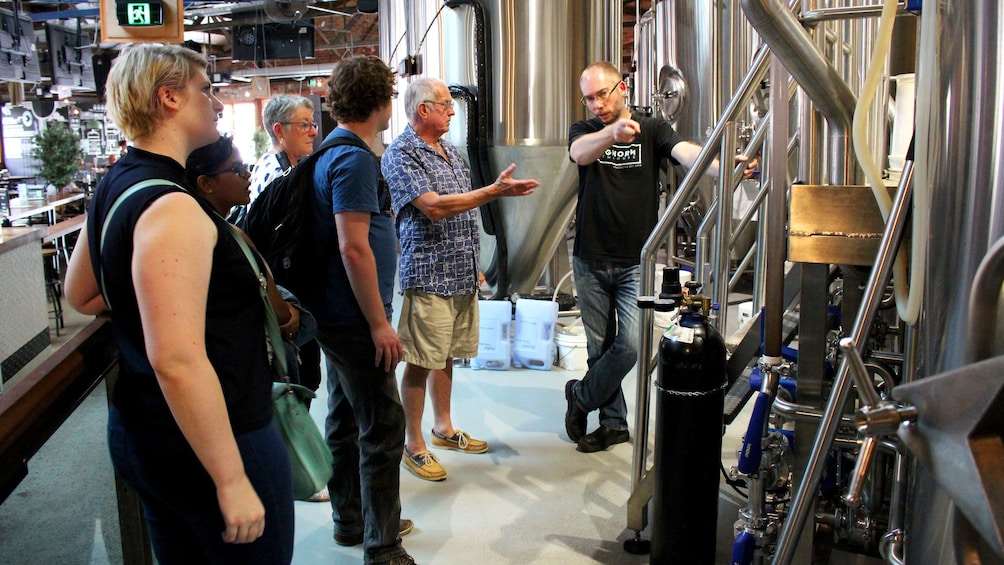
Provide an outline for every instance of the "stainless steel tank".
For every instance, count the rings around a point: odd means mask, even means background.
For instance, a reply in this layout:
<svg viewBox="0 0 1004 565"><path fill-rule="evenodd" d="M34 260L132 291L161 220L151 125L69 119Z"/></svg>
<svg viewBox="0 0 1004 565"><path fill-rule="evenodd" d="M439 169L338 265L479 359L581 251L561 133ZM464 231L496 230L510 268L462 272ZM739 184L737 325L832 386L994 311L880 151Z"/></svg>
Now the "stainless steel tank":
<svg viewBox="0 0 1004 565"><path fill-rule="evenodd" d="M432 0L381 1L381 55L388 61L395 42L404 37L390 64L394 66L407 55L417 53L423 35L421 76L431 76L473 90L487 83L487 91L477 93L490 102L487 113L488 161L487 182L491 182L510 163L517 163L516 178L535 178L542 184L532 196L497 200L508 253L508 292L531 293L541 280L553 255L565 244L566 231L573 214L577 187L577 169L567 156L567 130L572 123L588 115L579 101L578 77L586 65L597 60L620 61L622 1L593 0L492 0L478 2L484 9L487 65L485 77L478 77L477 11L469 2L439 10L443 3ZM459 98L448 138L464 152L468 147L467 116L476 106ZM495 237L482 232L482 269L491 282L498 276L498 243ZM385 141L400 133L406 124L403 111L397 111ZM556 278L568 270L567 262L556 265ZM409 79L404 79L398 89L403 91ZM467 154L469 164L477 156Z"/></svg>
<svg viewBox="0 0 1004 565"><path fill-rule="evenodd" d="M946 0L924 4L921 26L916 115L918 138L917 166L914 183L926 185L931 195L931 230L928 239L928 263L922 324L920 377L924 377L955 369L965 364L966 338L973 331L965 315L976 269L989 248L1004 234L1004 146L1001 141L1004 124L1004 57L1000 56L1004 37L1004 7L996 0ZM960 543L958 533L970 528L956 513L952 502L922 469L910 494L914 503L909 514L906 556L919 563L977 562L972 557L983 550ZM953 406L957 411L966 411L966 406ZM937 38L954 38L949 43ZM921 134L928 138L923 146Z"/></svg>

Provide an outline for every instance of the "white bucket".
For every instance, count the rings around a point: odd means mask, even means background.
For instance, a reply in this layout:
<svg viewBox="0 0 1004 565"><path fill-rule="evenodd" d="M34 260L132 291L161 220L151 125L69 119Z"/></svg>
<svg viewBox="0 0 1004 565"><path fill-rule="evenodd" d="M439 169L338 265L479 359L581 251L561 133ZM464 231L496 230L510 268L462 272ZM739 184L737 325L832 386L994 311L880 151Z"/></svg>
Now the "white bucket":
<svg viewBox="0 0 1004 565"><path fill-rule="evenodd" d="M752 319L753 313L753 305L752 301L746 301L737 305L738 321L737 330L741 329Z"/></svg>
<svg viewBox="0 0 1004 565"><path fill-rule="evenodd" d="M478 356L471 360L472 369L507 370L510 368L511 350L510 346L511 338L510 330L512 321L512 303L507 300L497 301L478 301L479 317L479 337Z"/></svg>
<svg viewBox="0 0 1004 565"><path fill-rule="evenodd" d="M555 328L554 341L557 348L558 364L562 369L580 371L587 370L588 366L587 362L588 358L585 330L578 320L566 326L559 324Z"/></svg>
<svg viewBox="0 0 1004 565"><path fill-rule="evenodd" d="M512 361L514 366L542 370L549 370L554 361L555 352L554 337L554 329L558 314L558 302L546 300L518 299L516 303L516 309L513 333L513 350Z"/></svg>

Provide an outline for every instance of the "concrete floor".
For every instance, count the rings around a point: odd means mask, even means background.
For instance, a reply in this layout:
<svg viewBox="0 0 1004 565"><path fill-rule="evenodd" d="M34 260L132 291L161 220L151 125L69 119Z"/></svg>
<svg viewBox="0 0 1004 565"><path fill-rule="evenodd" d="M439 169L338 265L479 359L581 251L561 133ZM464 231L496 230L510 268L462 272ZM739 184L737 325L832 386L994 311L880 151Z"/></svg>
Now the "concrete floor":
<svg viewBox="0 0 1004 565"><path fill-rule="evenodd" d="M422 481L403 469L401 491L403 516L415 520L415 531L404 538L404 546L420 564L646 564L650 557L628 554L621 545L635 533L626 528L627 501L631 492L633 444L622 444L598 454L579 454L565 435L563 385L569 378L580 378L583 371L568 371L555 367L547 371L520 369L501 371L456 369L453 400L455 425L490 443L490 451L483 455L437 452L450 477L439 484ZM0 508L0 563L9 564L78 564L101 565L122 563L111 468L105 443L106 400L103 388L99 386L29 463L29 475ZM362 549L338 547L333 540L329 505L297 501L294 564L362 563ZM729 563L734 522L743 499L724 484L720 496L717 563ZM748 417L748 408L726 432L721 456L726 467L733 464ZM633 372L624 382L633 419L636 380ZM67 334L88 320L73 313L67 313ZM320 426L323 422L324 398L313 403L313 416ZM426 430L432 427L427 408ZM590 429L596 426L595 415L590 420Z"/></svg>

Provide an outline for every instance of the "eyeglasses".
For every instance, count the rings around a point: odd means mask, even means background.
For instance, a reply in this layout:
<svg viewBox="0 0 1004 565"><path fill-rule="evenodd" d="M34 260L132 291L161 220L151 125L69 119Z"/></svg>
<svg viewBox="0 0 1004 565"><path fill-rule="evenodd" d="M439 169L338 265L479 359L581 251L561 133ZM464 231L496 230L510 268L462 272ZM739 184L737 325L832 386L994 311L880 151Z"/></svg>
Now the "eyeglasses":
<svg viewBox="0 0 1004 565"><path fill-rule="evenodd" d="M619 81L612 86L612 87L598 91L594 94L582 96L580 100L583 105L588 105L598 101L601 102L606 101L612 93L623 81Z"/></svg>
<svg viewBox="0 0 1004 565"><path fill-rule="evenodd" d="M241 177L250 177L250 172L248 167L245 163L241 162L240 163L236 163L229 168L211 173L213 175L220 175L226 173L232 173Z"/></svg>
<svg viewBox="0 0 1004 565"><path fill-rule="evenodd" d="M315 122L311 122L304 121L300 122L280 122L281 124L286 125L293 125L297 126L300 130L304 132L308 132L313 129L317 129L319 125Z"/></svg>
<svg viewBox="0 0 1004 565"><path fill-rule="evenodd" d="M444 105L444 111L454 108L454 101L450 100L443 102L436 101L430 100L426 100L422 103L437 105Z"/></svg>

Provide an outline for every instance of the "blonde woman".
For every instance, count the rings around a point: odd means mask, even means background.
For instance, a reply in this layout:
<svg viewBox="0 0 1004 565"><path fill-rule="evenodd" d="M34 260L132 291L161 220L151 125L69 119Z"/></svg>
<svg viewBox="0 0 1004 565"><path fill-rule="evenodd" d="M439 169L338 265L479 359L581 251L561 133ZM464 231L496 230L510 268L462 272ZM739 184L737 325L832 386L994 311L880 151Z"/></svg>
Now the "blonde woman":
<svg viewBox="0 0 1004 565"><path fill-rule="evenodd" d="M257 277L225 223L206 201L196 196L185 179L184 164L190 152L219 138L215 125L223 105L216 99L205 71L208 62L200 55L182 47L144 44L128 47L114 62L107 81L107 113L130 141L128 152L100 183L89 210L87 225L70 261L66 285L68 303L82 313L97 314L111 306L111 318L120 355L120 376L111 400L108 429L109 448L115 470L141 497L159 563L290 563L293 543L293 515L290 470L283 443L272 423L270 390L272 378L264 334L264 314ZM129 188L149 179L154 183L122 199L112 215L113 205Z"/></svg>

